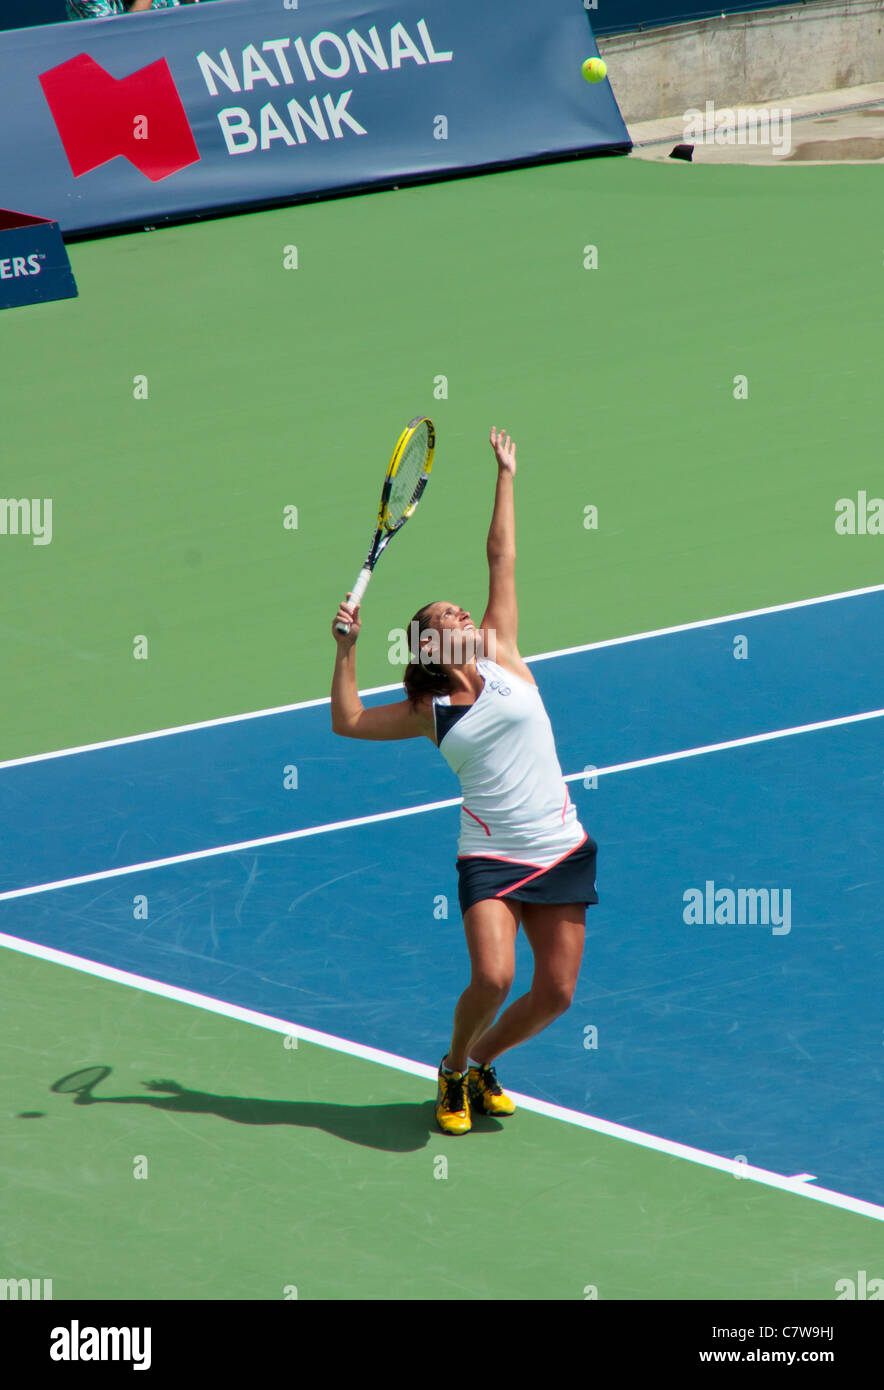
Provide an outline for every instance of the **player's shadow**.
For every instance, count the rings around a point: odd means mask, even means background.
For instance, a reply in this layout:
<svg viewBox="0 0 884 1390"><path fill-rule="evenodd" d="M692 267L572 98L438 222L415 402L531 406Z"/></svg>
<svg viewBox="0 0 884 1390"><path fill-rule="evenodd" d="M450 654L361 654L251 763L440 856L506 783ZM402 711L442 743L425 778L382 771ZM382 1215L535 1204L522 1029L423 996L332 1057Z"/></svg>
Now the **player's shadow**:
<svg viewBox="0 0 884 1390"><path fill-rule="evenodd" d="M330 1102L273 1100L250 1097L227 1096L187 1089L173 1080L159 1080L143 1083L147 1090L170 1093L166 1095L99 1096L90 1086L73 1095L75 1105L141 1105L176 1113L211 1114L241 1125L288 1125L318 1129L351 1143L391 1152L409 1152L425 1147L431 1135L442 1138L435 1121L433 1100L417 1103L396 1103L373 1105L343 1105ZM501 1122L493 1117L473 1114L473 1131L501 1130Z"/></svg>

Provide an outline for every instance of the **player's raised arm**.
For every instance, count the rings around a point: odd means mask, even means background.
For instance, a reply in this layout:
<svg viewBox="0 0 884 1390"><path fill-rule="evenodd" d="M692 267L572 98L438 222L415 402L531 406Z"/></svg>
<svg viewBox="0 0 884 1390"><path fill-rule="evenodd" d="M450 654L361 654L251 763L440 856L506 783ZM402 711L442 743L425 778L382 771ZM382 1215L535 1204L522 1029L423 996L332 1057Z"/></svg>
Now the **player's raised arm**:
<svg viewBox="0 0 884 1390"><path fill-rule="evenodd" d="M492 428L489 438L497 459L498 473L492 518L487 540L486 551L489 568L489 600L480 628L486 635L486 653L493 657L495 646L502 657L516 654L518 620L515 581L515 524L513 482L516 469L516 445L505 431Z"/></svg>

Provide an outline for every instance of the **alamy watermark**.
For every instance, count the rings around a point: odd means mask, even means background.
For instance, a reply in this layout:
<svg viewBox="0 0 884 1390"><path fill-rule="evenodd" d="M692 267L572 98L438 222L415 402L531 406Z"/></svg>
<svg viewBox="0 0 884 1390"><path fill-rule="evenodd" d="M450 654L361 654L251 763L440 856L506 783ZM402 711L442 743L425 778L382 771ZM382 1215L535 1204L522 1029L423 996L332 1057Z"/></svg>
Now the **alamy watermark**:
<svg viewBox="0 0 884 1390"><path fill-rule="evenodd" d="M496 633L493 628L475 629L445 628L440 632L430 627L422 627L413 619L407 631L403 628L392 629L388 634L389 643L388 660L392 665L406 665L413 662L426 666L462 665L473 658L495 660L496 648Z"/></svg>
<svg viewBox="0 0 884 1390"><path fill-rule="evenodd" d="M52 1300L52 1278L0 1278L0 1300L26 1301L39 1300Z"/></svg>
<svg viewBox="0 0 884 1390"><path fill-rule="evenodd" d="M52 539L52 499L20 499L0 498L0 536L31 535L33 545L48 545Z"/></svg>
<svg viewBox="0 0 884 1390"><path fill-rule="evenodd" d="M706 880L703 888L687 888L683 894L683 921L689 925L757 925L770 926L774 935L790 934L791 928L791 889L743 888L735 890L728 888L716 888L713 880Z"/></svg>
<svg viewBox="0 0 884 1390"><path fill-rule="evenodd" d="M136 1371L149 1369L151 1365L151 1327L107 1327L81 1326L78 1320L72 1320L68 1326L59 1326L52 1329L49 1356L54 1361L124 1361L132 1363L132 1369Z"/></svg>
<svg viewBox="0 0 884 1390"><path fill-rule="evenodd" d="M696 143L714 144L718 146L735 145L770 146L772 154L782 157L791 153L791 113L789 109L744 107L736 108L716 108L714 102L707 99L704 112L697 108L689 108L684 114L684 139Z"/></svg>
<svg viewBox="0 0 884 1390"><path fill-rule="evenodd" d="M856 1279L847 1277L839 1279L834 1286L838 1301L845 1300L860 1300L877 1301L884 1300L884 1279L878 1278L869 1278L866 1270L859 1270L856 1275Z"/></svg>

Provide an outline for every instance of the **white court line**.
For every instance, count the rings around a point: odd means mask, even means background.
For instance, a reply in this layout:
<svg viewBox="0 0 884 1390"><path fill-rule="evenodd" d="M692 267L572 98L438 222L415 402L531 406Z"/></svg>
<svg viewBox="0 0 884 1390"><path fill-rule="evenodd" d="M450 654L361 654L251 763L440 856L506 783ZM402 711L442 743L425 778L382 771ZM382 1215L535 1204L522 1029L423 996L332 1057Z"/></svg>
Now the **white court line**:
<svg viewBox="0 0 884 1390"><path fill-rule="evenodd" d="M462 804L462 797L448 799L324 824L185 853L8 891L0 893L0 902L36 894L194 861L220 855L245 851L316 835L449 808ZM884 708L740 738L637 760L604 768L585 767L583 771L566 775L563 780L567 782L645 767L819 730L852 724L884 716Z"/></svg>
<svg viewBox="0 0 884 1390"><path fill-rule="evenodd" d="M420 1077L429 1082L436 1082L437 1068L267 1015L35 943L0 933L0 946L68 968L259 1027ZM733 1160L509 1090L509 1093L521 1108L677 1158L684 1159L731 1175L740 1180L748 1180L878 1220L884 1220L884 1207L840 1193L806 1186L809 1175L789 1177Z"/></svg>
<svg viewBox="0 0 884 1390"><path fill-rule="evenodd" d="M778 730L738 738L717 743L631 761L605 768L593 769L588 765L583 772L569 774L562 779L566 782L574 782L589 775L597 776L656 765L709 753L747 746L786 737L860 722L884 716L884 708L847 716L843 716Z"/></svg>
<svg viewBox="0 0 884 1390"><path fill-rule="evenodd" d="M524 659L528 662L536 662L674 634L824 603L853 598L884 591L884 584L880 584L718 617L711 618L534 655ZM175 735L329 704L331 698L327 696L267 709L219 717L208 720L22 757L0 762L0 770ZM399 682L359 691L360 696L388 693L403 688Z"/></svg>
<svg viewBox="0 0 884 1390"><path fill-rule="evenodd" d="M699 620L643 633L612 638L593 643L548 652L525 658L526 661L539 661L678 633L792 610L809 606L862 596L884 591L884 583L853 590L785 603L715 618Z"/></svg>
<svg viewBox="0 0 884 1390"><path fill-rule="evenodd" d="M449 807L459 804L462 797L345 820L211 848L121 867L0 893L0 902L33 894L107 879L225 854L254 849L323 833L327 833Z"/></svg>

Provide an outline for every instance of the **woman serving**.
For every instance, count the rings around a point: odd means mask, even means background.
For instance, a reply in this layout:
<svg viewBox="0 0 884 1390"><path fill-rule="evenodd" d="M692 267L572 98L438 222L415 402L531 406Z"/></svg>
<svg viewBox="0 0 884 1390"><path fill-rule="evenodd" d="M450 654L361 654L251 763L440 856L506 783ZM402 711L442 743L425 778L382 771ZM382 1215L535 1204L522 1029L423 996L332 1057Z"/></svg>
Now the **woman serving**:
<svg viewBox="0 0 884 1390"><path fill-rule="evenodd" d="M583 956L586 905L598 903L595 884L597 846L579 822L562 775L550 723L533 675L518 653L513 486L517 451L509 436L492 428L490 438L499 469L487 550L490 580L488 605L477 629L464 607L439 601L421 607L409 626L411 655L404 679L406 700L366 710L358 697L354 650L360 629L359 608L340 607L331 628L338 647L331 693L332 730L342 736L380 740L428 737L460 779L463 800L457 859L460 904L472 968L470 982L456 1004L450 1045L438 1072L436 1119L443 1132L462 1135L471 1128L471 1106L496 1117L514 1114L515 1106L499 1086L493 1064L500 1055L542 1031L570 1006ZM530 989L496 1017L513 984L516 937L520 923L533 950L534 970ZM339 621L350 625L346 636L334 629Z"/></svg>

